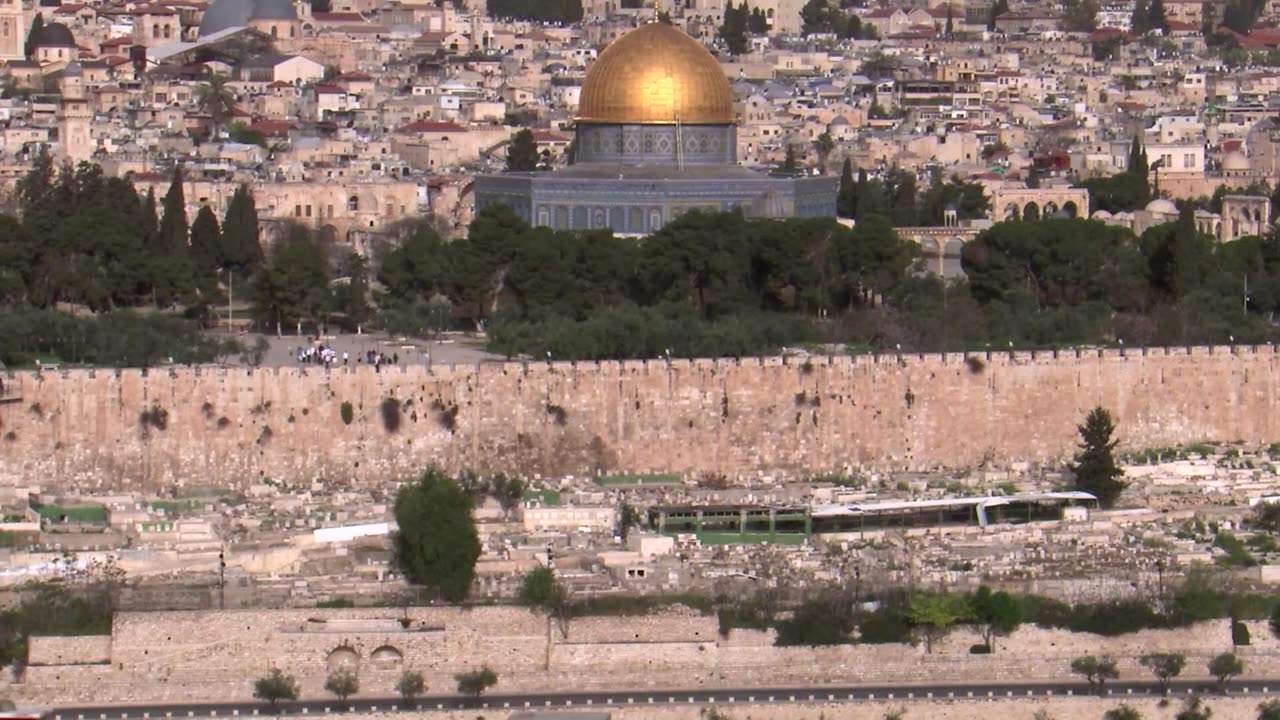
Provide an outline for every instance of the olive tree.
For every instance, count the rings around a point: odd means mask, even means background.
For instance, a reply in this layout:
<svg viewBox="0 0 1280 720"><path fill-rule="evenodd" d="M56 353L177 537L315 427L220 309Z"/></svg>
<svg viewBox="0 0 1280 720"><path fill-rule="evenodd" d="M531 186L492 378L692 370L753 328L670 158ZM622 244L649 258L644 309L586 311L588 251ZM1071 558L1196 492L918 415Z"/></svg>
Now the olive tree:
<svg viewBox="0 0 1280 720"><path fill-rule="evenodd" d="M1073 673L1085 677L1089 684L1096 687L1100 694L1104 687L1106 680L1119 678L1115 660L1109 657L1100 658L1090 655L1077 658L1071 662L1070 667Z"/></svg>
<svg viewBox="0 0 1280 720"><path fill-rule="evenodd" d="M415 702L416 698L425 692L426 686L423 675L420 672L405 670L401 676L396 686L396 690L407 703L411 703Z"/></svg>
<svg viewBox="0 0 1280 720"><path fill-rule="evenodd" d="M1208 662L1208 670L1211 675L1217 678L1219 689L1225 689L1226 684L1231 678L1241 674L1244 669L1243 661L1233 653L1228 652L1217 655Z"/></svg>
<svg viewBox="0 0 1280 720"><path fill-rule="evenodd" d="M298 682L291 676L286 675L278 668L273 668L269 674L255 681L254 692L254 698L267 702L272 711L276 709L280 701L287 700L297 700L299 692Z"/></svg>
<svg viewBox="0 0 1280 720"><path fill-rule="evenodd" d="M1154 653L1141 656L1140 663L1149 669L1157 679L1163 694L1168 694L1170 681L1181 673L1185 665L1186 659L1185 655L1178 653Z"/></svg>

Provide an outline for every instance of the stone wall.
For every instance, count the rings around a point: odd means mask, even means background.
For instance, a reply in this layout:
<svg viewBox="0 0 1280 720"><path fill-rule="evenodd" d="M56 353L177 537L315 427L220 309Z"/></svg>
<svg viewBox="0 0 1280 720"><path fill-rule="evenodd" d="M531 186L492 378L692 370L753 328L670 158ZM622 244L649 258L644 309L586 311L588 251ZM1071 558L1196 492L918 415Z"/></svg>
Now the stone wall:
<svg viewBox="0 0 1280 720"><path fill-rule="evenodd" d="M109 664L111 660L111 636L73 636L71 637L32 637L29 642L27 661L29 665L84 665Z"/></svg>
<svg viewBox="0 0 1280 720"><path fill-rule="evenodd" d="M109 664L80 665L76 656L59 665L48 651L40 651L47 664L30 666L10 691L17 701L75 703L249 698L253 681L276 666L299 679L304 697L322 697L324 677L339 664L357 668L365 695L387 695L405 668L422 671L433 694L452 694L456 673L487 665L500 675L496 692L645 688L779 687L893 683L906 684L1044 680L1070 677L1069 661L1083 654L1113 655L1124 679L1150 679L1149 672L1136 662L1140 654L1161 650L1187 653L1186 678L1207 678L1207 659L1230 648L1224 620L1177 631L1151 631L1112 639L1025 626L1003 640L994 655L970 655L967 648L979 639L971 631L958 631L935 647L933 654L909 645L856 645L816 648L774 647L770 633L740 630L721 638L715 617L669 615L623 618L589 618L572 621L567 636L544 616L513 607L431 608L127 613L117 614L112 638L87 642L109 643ZM1246 663L1245 677L1280 678L1280 644L1261 621L1251 628L1256 645L1237 650ZM85 641L78 639L44 640L38 643Z"/></svg>
<svg viewBox="0 0 1280 720"><path fill-rule="evenodd" d="M450 469L553 474L620 472L767 474L783 477L861 469L926 469L1024 461L1053 463L1072 454L1076 427L1088 410L1101 403L1117 416L1122 447L1141 448L1204 440L1280 442L1280 353L1268 346L991 354L969 358L959 355L889 355L828 358L576 363L496 363L474 366L335 369L102 371L19 373L7 382L18 386L22 401L0 405L0 484L135 490L177 484L233 486L264 479L381 480L434 464ZM390 398L398 404L400 427L388 431L381 407ZM340 417L342 403L351 402L354 418L348 426Z"/></svg>

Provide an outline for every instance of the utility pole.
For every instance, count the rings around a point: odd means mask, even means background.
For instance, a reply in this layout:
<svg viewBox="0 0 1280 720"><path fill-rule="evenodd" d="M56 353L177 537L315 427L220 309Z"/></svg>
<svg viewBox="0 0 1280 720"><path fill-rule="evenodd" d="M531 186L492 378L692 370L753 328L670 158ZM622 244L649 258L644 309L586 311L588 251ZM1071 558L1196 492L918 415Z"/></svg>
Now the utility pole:
<svg viewBox="0 0 1280 720"><path fill-rule="evenodd" d="M224 550L220 550L219 555L219 600L220 610L225 610L225 554Z"/></svg>

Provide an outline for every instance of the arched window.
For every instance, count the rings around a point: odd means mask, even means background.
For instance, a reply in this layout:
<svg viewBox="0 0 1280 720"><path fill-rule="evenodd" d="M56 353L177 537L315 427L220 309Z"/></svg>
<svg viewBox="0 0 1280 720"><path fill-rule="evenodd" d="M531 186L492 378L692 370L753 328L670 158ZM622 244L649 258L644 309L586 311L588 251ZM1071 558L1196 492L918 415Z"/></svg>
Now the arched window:
<svg viewBox="0 0 1280 720"><path fill-rule="evenodd" d="M271 26L270 30L270 34L273 39L278 38L278 30L277 26Z"/></svg>
<svg viewBox="0 0 1280 720"><path fill-rule="evenodd" d="M349 212L359 212L359 201L357 196L353 195L348 199L347 204L347 208Z"/></svg>

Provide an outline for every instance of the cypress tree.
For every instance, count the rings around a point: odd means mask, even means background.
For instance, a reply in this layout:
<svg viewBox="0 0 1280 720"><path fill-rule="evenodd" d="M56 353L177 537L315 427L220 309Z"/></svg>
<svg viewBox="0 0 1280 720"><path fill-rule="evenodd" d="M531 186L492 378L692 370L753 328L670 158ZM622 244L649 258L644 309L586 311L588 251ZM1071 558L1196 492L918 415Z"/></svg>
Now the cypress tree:
<svg viewBox="0 0 1280 720"><path fill-rule="evenodd" d="M1155 30L1168 31L1168 22L1164 5L1163 0L1151 0L1147 14L1147 24L1150 29Z"/></svg>
<svg viewBox="0 0 1280 720"><path fill-rule="evenodd" d="M1149 170L1146 153L1141 141L1141 132L1135 134L1132 141L1129 155L1127 171L1142 178L1145 182L1148 178Z"/></svg>
<svg viewBox="0 0 1280 720"><path fill-rule="evenodd" d="M842 168L837 203L838 215L850 218L855 217L857 206L857 187L853 173L851 159L845 158Z"/></svg>
<svg viewBox="0 0 1280 720"><path fill-rule="evenodd" d="M1116 464L1113 453L1116 443L1112 438L1116 427L1109 412L1101 407L1096 407L1087 417L1084 423L1077 428L1082 440L1072 470L1075 477L1075 489L1094 494L1103 508L1110 508L1128 484L1122 480L1123 472Z"/></svg>
<svg viewBox="0 0 1280 720"><path fill-rule="evenodd" d="M34 55L34 45L42 31L44 24L42 13L38 12L34 18L24 45L24 55L28 60Z"/></svg>
<svg viewBox="0 0 1280 720"><path fill-rule="evenodd" d="M193 264L199 277L203 279L213 277L224 262L219 224L216 216L209 205L201 207L191 227L190 249Z"/></svg>
<svg viewBox="0 0 1280 720"><path fill-rule="evenodd" d="M157 303L161 305L168 305L191 295L194 273L191 263L189 241L189 228L186 215L182 168L180 164L175 167L172 182L162 201L162 216L155 246L160 254L154 257L153 285Z"/></svg>
<svg viewBox="0 0 1280 720"><path fill-rule="evenodd" d="M252 272L261 267L263 260L255 201L252 193L247 185L242 184L237 189L228 205L222 228L220 257L224 266L240 271Z"/></svg>

